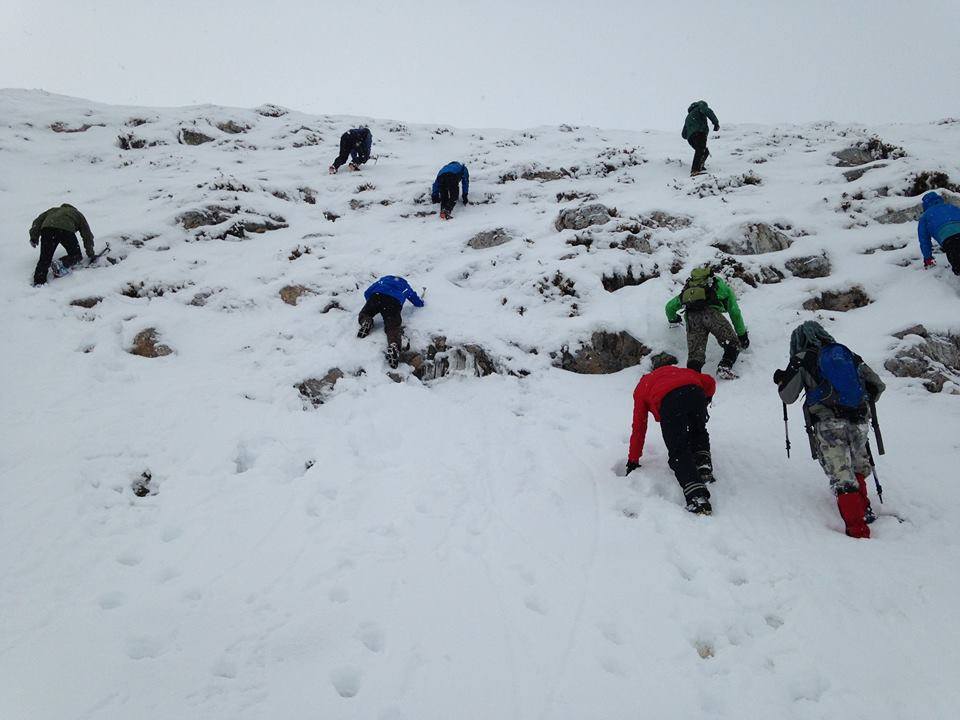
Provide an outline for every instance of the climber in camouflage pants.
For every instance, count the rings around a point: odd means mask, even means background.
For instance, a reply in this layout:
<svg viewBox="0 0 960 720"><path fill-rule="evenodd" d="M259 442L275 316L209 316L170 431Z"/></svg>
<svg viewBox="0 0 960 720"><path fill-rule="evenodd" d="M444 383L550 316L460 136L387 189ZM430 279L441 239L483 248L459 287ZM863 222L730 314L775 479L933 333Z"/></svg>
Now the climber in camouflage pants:
<svg viewBox="0 0 960 720"><path fill-rule="evenodd" d="M709 307L702 310L686 312L688 356L687 367L698 370L703 367L706 359L706 349L709 336L713 335L723 350L723 355L719 364L728 368L732 367L739 354L740 342L736 333L730 322L715 308Z"/></svg>
<svg viewBox="0 0 960 720"><path fill-rule="evenodd" d="M817 452L819 461L829 480L830 487L836 495L859 491L858 475L865 477L871 473L871 464L867 449L868 437L868 425L841 418L822 419L812 426L817 442Z"/></svg>

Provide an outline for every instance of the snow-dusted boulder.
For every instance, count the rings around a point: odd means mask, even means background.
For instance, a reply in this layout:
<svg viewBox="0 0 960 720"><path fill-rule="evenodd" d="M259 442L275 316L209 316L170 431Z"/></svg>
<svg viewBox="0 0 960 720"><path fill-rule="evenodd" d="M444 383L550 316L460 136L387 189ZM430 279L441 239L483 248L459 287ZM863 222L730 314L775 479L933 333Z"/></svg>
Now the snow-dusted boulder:
<svg viewBox="0 0 960 720"><path fill-rule="evenodd" d="M601 225L607 223L611 217L615 216L617 212L600 203L593 203L579 207L563 209L556 220L554 225L559 232L566 229L581 230L596 225Z"/></svg>

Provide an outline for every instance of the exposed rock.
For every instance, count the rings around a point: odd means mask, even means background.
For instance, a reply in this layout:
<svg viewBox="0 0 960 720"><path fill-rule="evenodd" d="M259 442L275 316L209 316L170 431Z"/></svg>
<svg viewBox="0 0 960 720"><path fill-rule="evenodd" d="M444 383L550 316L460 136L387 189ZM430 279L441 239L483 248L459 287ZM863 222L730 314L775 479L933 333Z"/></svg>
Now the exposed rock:
<svg viewBox="0 0 960 720"><path fill-rule="evenodd" d="M178 135L178 141L182 144L193 146L200 145L214 140L215 139L196 130L185 128L182 127Z"/></svg>
<svg viewBox="0 0 960 720"><path fill-rule="evenodd" d="M581 343L581 347L572 355L567 348L562 348L559 366L565 370L583 374L604 374L613 373L639 364L651 351L625 331L617 333L599 331L593 333L589 344Z"/></svg>
<svg viewBox="0 0 960 720"><path fill-rule="evenodd" d="M594 225L601 225L607 223L612 216L616 216L616 210L608 208L604 205L599 203L593 203L579 207L563 209L556 220L554 225L559 232L565 229L581 230Z"/></svg>
<svg viewBox="0 0 960 720"><path fill-rule="evenodd" d="M549 297L555 294L551 288L555 288L559 292L559 296L578 297L575 287L575 282L571 279L565 276L558 270L550 280L545 276L540 279L536 284L536 288L540 294Z"/></svg>
<svg viewBox="0 0 960 720"><path fill-rule="evenodd" d="M60 133L74 133L85 132L93 127L103 127L106 126L102 123L89 124L85 123L76 127L72 127L61 121L58 121L51 124L50 128L53 132Z"/></svg>
<svg viewBox="0 0 960 720"><path fill-rule="evenodd" d="M718 177L710 175L696 183L693 187L686 191L687 195L702 198L721 195L744 186L762 185L762 178L750 170L749 172L737 175L724 177ZM684 185L677 181L674 187L679 190L683 189Z"/></svg>
<svg viewBox="0 0 960 720"><path fill-rule="evenodd" d="M561 168L557 170L552 169L536 170L526 170L519 176L525 180L538 180L542 182L555 181L570 177L572 175L571 171L565 168Z"/></svg>
<svg viewBox="0 0 960 720"><path fill-rule="evenodd" d="M103 300L103 298L98 296L93 296L89 297L76 299L68 303L72 306L80 307L88 309L92 308Z"/></svg>
<svg viewBox="0 0 960 720"><path fill-rule="evenodd" d="M289 305L296 306L300 298L306 295L316 294L314 290L302 285L288 285L280 289L279 295L283 302Z"/></svg>
<svg viewBox="0 0 960 720"><path fill-rule="evenodd" d="M792 240L784 233L767 223L754 223L743 226L741 237L718 243L714 246L727 253L737 255L752 255L780 251L790 247Z"/></svg>
<svg viewBox="0 0 960 720"><path fill-rule="evenodd" d="M314 407L318 407L324 403L328 398L336 383L345 376L340 368L334 367L327 372L322 378L309 378L299 383L294 386L299 392L302 399Z"/></svg>
<svg viewBox="0 0 960 720"><path fill-rule="evenodd" d="M119 292L123 295L130 298L147 298L162 297L167 294L173 294L193 284L192 282L187 281L180 283L156 283L148 285L142 281L135 283L129 283Z"/></svg>
<svg viewBox="0 0 960 720"><path fill-rule="evenodd" d="M859 167L852 169L843 172L843 176L848 182L852 182L861 178L863 175L872 170L885 167L886 163L880 163L867 167Z"/></svg>
<svg viewBox="0 0 960 720"><path fill-rule="evenodd" d="M412 367L414 376L423 381L433 380L453 374L463 374L481 377L496 373L498 368L485 349L478 345L470 343L448 346L446 338L442 336L435 336L425 350L402 352L401 359Z"/></svg>
<svg viewBox="0 0 960 720"><path fill-rule="evenodd" d="M831 271L831 264L829 258L821 254L822 255L806 256L789 259L785 264L786 268L793 276L808 279L819 278L829 276Z"/></svg>
<svg viewBox="0 0 960 720"><path fill-rule="evenodd" d="M129 127L138 127L142 125L147 124L152 121L147 119L138 117L133 117L126 121L125 125Z"/></svg>
<svg viewBox="0 0 960 720"><path fill-rule="evenodd" d="M803 308L811 311L822 310L844 312L865 306L872 302L862 288L856 286L847 290L841 291L826 291L819 296L808 300L803 303Z"/></svg>
<svg viewBox="0 0 960 720"><path fill-rule="evenodd" d="M211 290L205 290L195 294L189 303L190 306L199 307L205 306L210 297L215 293Z"/></svg>
<svg viewBox="0 0 960 720"><path fill-rule="evenodd" d="M143 471L131 484L131 489L137 497L145 497L152 494L157 494L156 488L152 486L152 474L149 469Z"/></svg>
<svg viewBox="0 0 960 720"><path fill-rule="evenodd" d="M566 192L560 192L556 194L556 198L557 202L571 202L576 200L585 201L583 202L597 200L597 195L593 193L574 191L568 191Z"/></svg>
<svg viewBox="0 0 960 720"><path fill-rule="evenodd" d="M350 209L355 211L363 209L369 206L370 203L356 198L352 198L349 202Z"/></svg>
<svg viewBox="0 0 960 720"><path fill-rule="evenodd" d="M637 219L642 226L653 229L666 229L671 231L675 231L689 227L692 223L692 218L685 215L673 215L663 211L655 210Z"/></svg>
<svg viewBox="0 0 960 720"><path fill-rule="evenodd" d="M626 273L620 273L604 274L601 278L602 285L607 292L614 292L624 287L631 286L637 286L659 275L656 266L651 273L642 272L635 276L633 272L633 267L632 265L627 267Z"/></svg>
<svg viewBox="0 0 960 720"><path fill-rule="evenodd" d="M650 356L651 366L655 368L667 365L674 365L678 364L679 360L676 356L671 353L664 351L657 353Z"/></svg>
<svg viewBox="0 0 960 720"><path fill-rule="evenodd" d="M325 314L335 309L338 310L345 310L340 303L336 300L332 300L321 310L321 314Z"/></svg>
<svg viewBox="0 0 960 720"><path fill-rule="evenodd" d="M948 381L956 386L953 393L960 393L960 336L949 333L931 333L922 325L916 325L893 335L903 341L893 357L887 360L884 365L887 370L898 377L924 378L924 387L931 392L941 392Z"/></svg>
<svg viewBox="0 0 960 720"><path fill-rule="evenodd" d="M585 247L589 250L592 247L594 240L593 236L589 233L580 233L565 241L567 245L574 246L581 246Z"/></svg>
<svg viewBox="0 0 960 720"><path fill-rule="evenodd" d="M755 271L747 267L739 261L731 257L722 257L716 265L716 272L727 279L736 278L742 281L749 286L755 288L762 284L774 284L780 282L784 277L783 273L771 266L764 266ZM678 270L670 269L674 274Z"/></svg>
<svg viewBox="0 0 960 720"><path fill-rule="evenodd" d="M307 187L301 187L297 189L300 194L302 200L308 204L312 205L316 203L316 191L311 188Z"/></svg>
<svg viewBox="0 0 960 720"><path fill-rule="evenodd" d="M217 225L229 219L239 208L232 209L220 206L209 206L202 210L193 210L185 212L177 217L177 221L182 225L184 229L189 230L204 226Z"/></svg>
<svg viewBox="0 0 960 720"><path fill-rule="evenodd" d="M217 123L216 127L223 132L230 134L238 134L243 133L249 130L250 126L244 124L240 124L232 120L228 120L228 121Z"/></svg>
<svg viewBox="0 0 960 720"><path fill-rule="evenodd" d="M923 195L925 193L934 190L948 190L956 193L960 193L960 186L952 183L949 177L945 172L935 171L924 171L914 175L909 178L907 187L904 190L902 194L910 197Z"/></svg>
<svg viewBox="0 0 960 720"><path fill-rule="evenodd" d="M274 230L287 228L288 225L283 217L271 214L256 220L248 219L243 221L242 226L244 231L259 234Z"/></svg>
<svg viewBox="0 0 960 720"><path fill-rule="evenodd" d="M883 214L875 217L876 221L882 224L899 224L916 221L922 213L922 205L918 204L899 210L887 209Z"/></svg>
<svg viewBox="0 0 960 720"><path fill-rule="evenodd" d="M897 244L892 244L888 243L876 247L868 248L862 251L862 254L871 255L879 251L888 252L902 249L907 246L905 243Z"/></svg>
<svg viewBox="0 0 960 720"><path fill-rule="evenodd" d="M157 140L149 141L130 133L118 136L118 145L122 150L141 149L148 147L153 147L166 144Z"/></svg>
<svg viewBox="0 0 960 720"><path fill-rule="evenodd" d="M883 142L878 136L873 136L867 140L858 143L848 148L832 153L838 160L837 165L841 167L853 167L863 165L878 160L894 159L906 156L906 152L903 148Z"/></svg>
<svg viewBox="0 0 960 720"><path fill-rule="evenodd" d="M653 252L649 237L649 233L640 236L631 233L619 243L618 248L626 250L635 250L642 253L649 254Z"/></svg>
<svg viewBox="0 0 960 720"><path fill-rule="evenodd" d="M255 112L261 116L277 118L288 114L287 110L279 106L272 104L265 104L255 108Z"/></svg>
<svg viewBox="0 0 960 720"><path fill-rule="evenodd" d="M159 342L159 336L158 331L154 328L148 328L138 333L134 338L132 346L128 349L128 353L145 358L156 358L166 356L172 354L173 350L168 346Z"/></svg>
<svg viewBox="0 0 960 720"><path fill-rule="evenodd" d="M480 232L470 239L466 244L473 249L484 249L501 245L510 241L513 237L502 228L497 228L493 230Z"/></svg>
<svg viewBox="0 0 960 720"><path fill-rule="evenodd" d="M334 212L328 211L323 211L323 215L325 219L331 222L334 222L341 217ZM432 212L428 214L433 214Z"/></svg>
<svg viewBox="0 0 960 720"><path fill-rule="evenodd" d="M775 284L783 280L784 276L777 268L770 266L764 266L759 269L760 284Z"/></svg>

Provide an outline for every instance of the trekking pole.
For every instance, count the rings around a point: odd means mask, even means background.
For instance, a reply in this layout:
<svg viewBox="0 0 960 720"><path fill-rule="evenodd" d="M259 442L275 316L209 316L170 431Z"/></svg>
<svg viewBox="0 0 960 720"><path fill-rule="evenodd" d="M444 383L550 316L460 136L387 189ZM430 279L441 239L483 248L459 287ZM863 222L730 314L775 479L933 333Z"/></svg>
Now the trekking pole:
<svg viewBox="0 0 960 720"><path fill-rule="evenodd" d="M870 399L869 404L871 417L871 421L878 448L878 454L882 456L885 452L882 436L877 417L875 402Z"/></svg>
<svg viewBox="0 0 960 720"><path fill-rule="evenodd" d="M871 465L872 473L874 478L876 491L881 504L883 504L883 489L879 480L870 444L868 439L866 446L869 461Z"/></svg>
<svg viewBox="0 0 960 720"><path fill-rule="evenodd" d="M786 453L789 460L790 457L791 444L788 429L788 412L786 403L782 403L783 411L783 418L785 430L785 439Z"/></svg>

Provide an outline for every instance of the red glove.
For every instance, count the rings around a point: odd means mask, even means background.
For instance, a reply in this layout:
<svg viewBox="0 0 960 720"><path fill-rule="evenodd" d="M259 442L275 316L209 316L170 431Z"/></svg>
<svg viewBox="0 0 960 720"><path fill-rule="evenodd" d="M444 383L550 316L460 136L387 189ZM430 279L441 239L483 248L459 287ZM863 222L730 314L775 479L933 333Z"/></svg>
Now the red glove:
<svg viewBox="0 0 960 720"><path fill-rule="evenodd" d="M936 261L932 258L927 258L929 259L924 259L924 268L927 268L936 266Z"/></svg>

